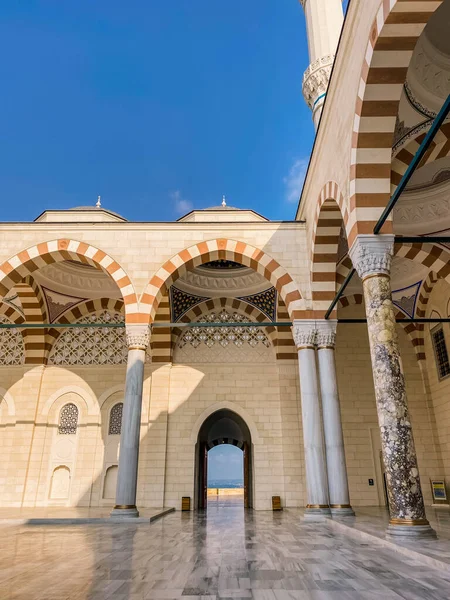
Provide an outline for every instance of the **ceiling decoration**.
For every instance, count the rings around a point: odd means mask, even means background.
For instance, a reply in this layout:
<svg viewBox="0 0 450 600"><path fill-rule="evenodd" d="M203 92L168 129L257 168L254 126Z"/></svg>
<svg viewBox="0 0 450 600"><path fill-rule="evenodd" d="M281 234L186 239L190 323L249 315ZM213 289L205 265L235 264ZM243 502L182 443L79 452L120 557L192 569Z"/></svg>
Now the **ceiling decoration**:
<svg viewBox="0 0 450 600"><path fill-rule="evenodd" d="M120 290L114 280L106 273L102 270L89 267L75 261L64 261L46 265L35 272L33 276L40 286L52 290L56 291L60 294L71 297L86 297L93 298L100 297L121 298Z"/></svg>
<svg viewBox="0 0 450 600"><path fill-rule="evenodd" d="M275 321L276 319L277 293L275 288L271 287L259 293L247 296L242 296L237 299L242 300L254 306L267 316L271 321Z"/></svg>
<svg viewBox="0 0 450 600"><path fill-rule="evenodd" d="M410 286L392 291L392 301L394 305L398 308L406 315L410 318L414 318L416 304L418 295L422 282L423 281L418 281Z"/></svg>
<svg viewBox="0 0 450 600"><path fill-rule="evenodd" d="M47 306L47 310L49 317L49 322L52 323L56 321L58 317L68 310L70 308L78 304L87 300L87 298L82 298L63 294L41 286Z"/></svg>
<svg viewBox="0 0 450 600"><path fill-rule="evenodd" d="M189 309L209 299L207 296L199 296L188 293L172 285L170 288L170 298L171 320L173 322L177 322Z"/></svg>
<svg viewBox="0 0 450 600"><path fill-rule="evenodd" d="M241 266L241 268L224 268L220 269L206 268L200 266L188 271L176 281L177 288L191 295L204 296L209 298L226 296L229 297L235 297L259 293L268 288L268 280L262 275L249 267Z"/></svg>
<svg viewBox="0 0 450 600"><path fill-rule="evenodd" d="M219 260L211 261L203 264L199 266L199 268L224 270L225 269L234 269L232 270L247 268L240 263L235 262L230 260L220 259Z"/></svg>

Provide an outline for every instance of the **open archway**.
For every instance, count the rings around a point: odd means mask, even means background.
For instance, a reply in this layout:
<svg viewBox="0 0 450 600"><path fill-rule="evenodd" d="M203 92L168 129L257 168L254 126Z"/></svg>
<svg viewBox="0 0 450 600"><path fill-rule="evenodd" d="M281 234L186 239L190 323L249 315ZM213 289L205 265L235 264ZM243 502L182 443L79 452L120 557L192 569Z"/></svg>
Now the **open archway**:
<svg viewBox="0 0 450 600"><path fill-rule="evenodd" d="M206 418L199 430L196 446L195 457L195 487L194 506L198 509L207 509L208 465L208 451L221 444L231 444L241 449L243 453L244 506L246 508L253 508L253 476L252 453L252 442L250 430L241 416L231 410L223 408L216 411Z"/></svg>

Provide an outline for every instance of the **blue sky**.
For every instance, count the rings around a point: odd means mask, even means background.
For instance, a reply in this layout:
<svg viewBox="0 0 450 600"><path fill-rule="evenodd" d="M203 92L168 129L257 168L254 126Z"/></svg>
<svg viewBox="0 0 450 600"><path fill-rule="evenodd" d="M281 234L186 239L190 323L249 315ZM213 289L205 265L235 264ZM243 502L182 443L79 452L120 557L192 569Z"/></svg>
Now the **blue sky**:
<svg viewBox="0 0 450 600"><path fill-rule="evenodd" d="M311 115L301 95L302 74L309 64L303 11L298 0L168 0L164 2L153 0L80 0L73 2L27 0L0 3L0 36L2 93L0 99L2 122L0 152L1 220L31 220L46 208L66 208L94 203L100 193L104 206L132 220L173 220L189 210L219 204L224 193L230 205L255 209L273 219L293 219L302 179L314 137Z"/></svg>
<svg viewBox="0 0 450 600"><path fill-rule="evenodd" d="M243 483L243 451L234 445L226 444L222 444L214 447L208 451L208 481L226 479L240 479Z"/></svg>

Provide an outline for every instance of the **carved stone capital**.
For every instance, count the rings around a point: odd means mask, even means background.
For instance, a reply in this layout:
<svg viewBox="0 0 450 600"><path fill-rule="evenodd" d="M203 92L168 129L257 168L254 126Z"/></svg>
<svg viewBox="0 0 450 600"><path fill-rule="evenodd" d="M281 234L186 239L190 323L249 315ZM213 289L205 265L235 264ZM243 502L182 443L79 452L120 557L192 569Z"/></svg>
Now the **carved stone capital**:
<svg viewBox="0 0 450 600"><path fill-rule="evenodd" d="M302 89L303 95L309 107L313 110L316 103L320 97L326 95L326 93L334 60L334 55L327 55L318 59L309 65L303 76L303 84Z"/></svg>
<svg viewBox="0 0 450 600"><path fill-rule="evenodd" d="M356 238L349 252L353 265L361 279L363 280L369 276L379 274L390 275L391 264L394 244L394 235L386 234L377 235L373 234L359 234Z"/></svg>
<svg viewBox="0 0 450 600"><path fill-rule="evenodd" d="M317 330L316 329L316 320L302 320L294 320L292 328L293 336L296 346L298 350L304 348L314 348L316 343Z"/></svg>
<svg viewBox="0 0 450 600"><path fill-rule="evenodd" d="M320 321L316 321L316 329L317 333L316 340L316 344L318 349L323 348L335 348L336 336L337 320L322 320Z"/></svg>
<svg viewBox="0 0 450 600"><path fill-rule="evenodd" d="M128 347L130 349L137 349L146 350L149 344L150 340L150 329L149 325L135 324L126 325L126 335Z"/></svg>

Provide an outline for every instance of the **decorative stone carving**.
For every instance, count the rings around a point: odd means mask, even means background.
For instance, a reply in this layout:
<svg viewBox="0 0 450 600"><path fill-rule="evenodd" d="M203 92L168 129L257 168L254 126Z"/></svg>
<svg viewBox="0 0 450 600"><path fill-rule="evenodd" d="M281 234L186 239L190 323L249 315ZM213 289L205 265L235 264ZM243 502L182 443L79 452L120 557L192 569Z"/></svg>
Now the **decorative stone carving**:
<svg viewBox="0 0 450 600"><path fill-rule="evenodd" d="M336 340L336 334L337 320L324 320L322 321L317 321L316 325L317 327L316 344L318 348L334 348Z"/></svg>
<svg viewBox="0 0 450 600"><path fill-rule="evenodd" d="M293 336L297 349L308 347L314 347L316 343L317 335L316 322L309 320L294 320L292 328Z"/></svg>
<svg viewBox="0 0 450 600"><path fill-rule="evenodd" d="M170 305L172 321L175 322L179 320L188 310L201 303L209 299L210 297L194 295L179 289L173 285L170 288Z"/></svg>
<svg viewBox="0 0 450 600"><path fill-rule="evenodd" d="M109 422L108 435L120 435L121 431L122 418L123 408L123 403L119 402L113 406L110 413Z"/></svg>
<svg viewBox="0 0 450 600"><path fill-rule="evenodd" d="M393 254L394 236L384 234L380 235L370 234L365 235L358 235L349 252L350 257L355 268L362 280L371 275L378 274L390 275L391 263Z"/></svg>
<svg viewBox="0 0 450 600"><path fill-rule="evenodd" d="M147 325L133 324L126 326L126 335L128 347L130 348L146 350L149 344L150 338L150 327Z"/></svg>
<svg viewBox="0 0 450 600"><path fill-rule="evenodd" d="M76 434L77 430L78 421L78 417L79 413L76 405L72 403L68 403L61 409L58 429L58 433L62 435L71 435Z"/></svg>
<svg viewBox="0 0 450 600"><path fill-rule="evenodd" d="M408 73L409 87L409 91L417 97L423 89L430 93L441 104L450 92L450 61L448 55L440 52L425 34L419 37L412 58ZM424 102L415 101L421 105L422 110L425 111ZM431 107L425 107L429 113L434 112ZM429 98L429 94L425 97Z"/></svg>
<svg viewBox="0 0 450 600"><path fill-rule="evenodd" d="M263 329L258 327L199 327L192 326L186 329L180 337L174 352L174 362L193 363L251 363L272 362L275 357L271 342ZM212 312L201 317L198 322L223 323L231 322L244 323L251 322L249 318L236 312L231 313L223 309L219 312Z"/></svg>
<svg viewBox="0 0 450 600"><path fill-rule="evenodd" d="M187 271L179 281L185 282L190 286L204 290L208 290L208 296L210 291L215 290L247 290L256 286L263 284L267 285L267 281L263 276L249 268L243 273L239 270L223 270L218 272L210 273L207 269L203 269L203 273L198 267L198 270Z"/></svg>
<svg viewBox="0 0 450 600"><path fill-rule="evenodd" d="M259 293L247 296L242 296L238 298L256 307L267 316L270 320L275 321L276 317L277 293L275 287L271 287Z"/></svg>
<svg viewBox="0 0 450 600"><path fill-rule="evenodd" d="M327 55L318 59L309 65L303 76L303 85L302 89L304 98L311 110L313 110L315 104L319 97L326 93L334 60L334 55Z"/></svg>
<svg viewBox="0 0 450 600"><path fill-rule="evenodd" d="M19 329L8 329L0 329L0 365L17 365L24 364L25 358L23 339L22 335ZM11 324L11 323L5 316L0 316L0 323Z"/></svg>

